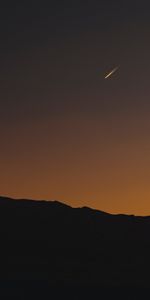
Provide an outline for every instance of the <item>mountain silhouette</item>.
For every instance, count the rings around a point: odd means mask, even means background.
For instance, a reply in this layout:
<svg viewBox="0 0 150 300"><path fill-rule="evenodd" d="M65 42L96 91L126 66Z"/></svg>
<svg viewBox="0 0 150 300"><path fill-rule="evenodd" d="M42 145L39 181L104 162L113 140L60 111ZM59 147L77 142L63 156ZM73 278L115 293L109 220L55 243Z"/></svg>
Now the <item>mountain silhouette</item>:
<svg viewBox="0 0 150 300"><path fill-rule="evenodd" d="M0 282L7 280L11 281L18 280L26 281L26 280L47 282L52 286L92 286L104 288L123 287L135 287L148 288L150 284L150 217L143 217L131 215L113 215L86 207L80 208L74 208L57 201L37 201L21 199L17 200L4 197L0 197L0 236L1 244L0 251L1 255Z"/></svg>

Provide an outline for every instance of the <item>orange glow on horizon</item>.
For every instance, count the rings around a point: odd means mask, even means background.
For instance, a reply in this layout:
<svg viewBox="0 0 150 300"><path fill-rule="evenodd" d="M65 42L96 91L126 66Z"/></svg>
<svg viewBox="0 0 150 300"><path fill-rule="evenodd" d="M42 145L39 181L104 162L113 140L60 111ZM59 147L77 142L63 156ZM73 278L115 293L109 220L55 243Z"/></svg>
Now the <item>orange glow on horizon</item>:
<svg viewBox="0 0 150 300"><path fill-rule="evenodd" d="M87 206L112 213L123 213L143 215L150 215L150 205L149 201L150 197L149 180L150 171L149 164L149 145L147 141L147 136L140 136L136 135L135 130L136 125L132 119L124 124L125 120L122 120L122 127L118 127L118 122L115 118L112 125L112 120L86 119L79 119L77 123L75 118L67 119L52 120L47 123L29 124L29 127L24 127L17 129L17 136L14 128L13 143L10 148L5 146L3 153L3 159L1 162L0 185L1 195L10 196L16 198L22 198L50 200L55 199L76 207L83 206ZM52 139L52 133L55 128L55 133ZM21 134L24 129L24 135Z"/></svg>

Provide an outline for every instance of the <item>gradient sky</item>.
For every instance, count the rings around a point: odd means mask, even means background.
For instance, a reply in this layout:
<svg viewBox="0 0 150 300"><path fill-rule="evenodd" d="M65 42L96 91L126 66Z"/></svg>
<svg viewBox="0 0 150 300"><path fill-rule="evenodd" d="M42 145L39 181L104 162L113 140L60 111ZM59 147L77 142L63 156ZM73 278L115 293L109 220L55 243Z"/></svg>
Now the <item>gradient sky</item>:
<svg viewBox="0 0 150 300"><path fill-rule="evenodd" d="M21 1L6 1L0 4L0 34L1 38L0 53L0 136L1 140L0 149L0 194L18 198L47 199L56 199L74 206L88 206L114 213L121 213L150 214L150 1L115 0L69 1L25 1ZM105 80L104 76L116 66L121 66L109 79Z"/></svg>

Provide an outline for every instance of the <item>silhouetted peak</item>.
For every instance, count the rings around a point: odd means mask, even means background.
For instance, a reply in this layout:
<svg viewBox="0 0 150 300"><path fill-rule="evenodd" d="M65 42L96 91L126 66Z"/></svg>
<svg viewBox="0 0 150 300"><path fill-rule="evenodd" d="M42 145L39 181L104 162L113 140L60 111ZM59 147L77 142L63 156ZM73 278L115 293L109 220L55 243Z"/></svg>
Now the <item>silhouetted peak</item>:
<svg viewBox="0 0 150 300"><path fill-rule="evenodd" d="M48 208L65 209L71 209L71 206L68 205L59 201L55 200L42 200L24 199L17 199L1 196L0 197L0 205L7 206L23 207L44 208L44 207Z"/></svg>
<svg viewBox="0 0 150 300"><path fill-rule="evenodd" d="M61 202L57 200L43 200L23 199L16 199L3 196L0 196L0 206L7 207L9 208L12 207L31 208L29 207L40 209L48 209L49 211L52 209L58 210L63 212L68 211L74 212L74 214L79 213L89 216L94 216L97 218L111 219L110 220L114 219L122 221L128 220L131 221L139 221L144 219L148 221L150 221L150 216L136 216L132 214L131 215L123 214L112 214L99 210L85 206L81 207L78 207L74 208L65 203Z"/></svg>

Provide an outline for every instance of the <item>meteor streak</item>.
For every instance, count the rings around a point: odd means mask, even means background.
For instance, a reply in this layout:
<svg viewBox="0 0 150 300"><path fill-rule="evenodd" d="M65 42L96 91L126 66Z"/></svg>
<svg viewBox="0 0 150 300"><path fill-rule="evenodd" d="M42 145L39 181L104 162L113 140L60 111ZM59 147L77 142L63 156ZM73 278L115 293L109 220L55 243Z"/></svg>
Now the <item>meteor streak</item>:
<svg viewBox="0 0 150 300"><path fill-rule="evenodd" d="M105 79L109 78L111 75L117 71L119 67L117 67L115 68L105 76Z"/></svg>

